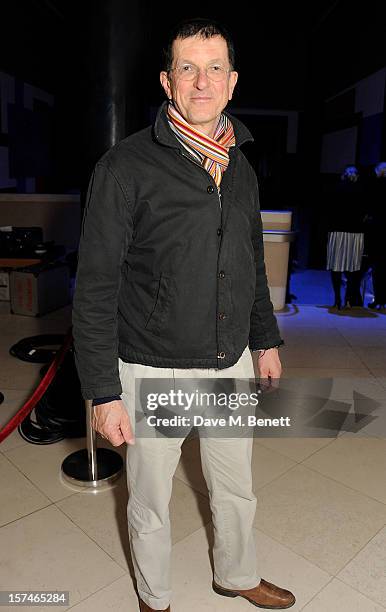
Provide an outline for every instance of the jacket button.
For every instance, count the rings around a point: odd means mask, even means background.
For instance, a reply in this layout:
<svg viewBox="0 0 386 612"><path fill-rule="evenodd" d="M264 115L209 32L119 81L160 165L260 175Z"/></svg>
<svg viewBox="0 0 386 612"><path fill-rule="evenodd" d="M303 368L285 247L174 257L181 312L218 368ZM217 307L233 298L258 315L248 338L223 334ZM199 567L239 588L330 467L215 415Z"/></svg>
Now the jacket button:
<svg viewBox="0 0 386 612"><path fill-rule="evenodd" d="M226 355L225 352L219 352L217 356L219 358L217 359L221 359L225 358Z"/></svg>
<svg viewBox="0 0 386 612"><path fill-rule="evenodd" d="M224 313L220 313L218 316L219 319L221 320L225 320L226 318L226 314Z"/></svg>
<svg viewBox="0 0 386 612"><path fill-rule="evenodd" d="M224 271L220 271L218 275L219 278L222 279L225 277L225 273Z"/></svg>
<svg viewBox="0 0 386 612"><path fill-rule="evenodd" d="M214 192L214 187L211 185L210 184L207 188L207 192L210 194Z"/></svg>
<svg viewBox="0 0 386 612"><path fill-rule="evenodd" d="M218 228L217 231L217 235L220 236L221 236L222 232L222 228Z"/></svg>

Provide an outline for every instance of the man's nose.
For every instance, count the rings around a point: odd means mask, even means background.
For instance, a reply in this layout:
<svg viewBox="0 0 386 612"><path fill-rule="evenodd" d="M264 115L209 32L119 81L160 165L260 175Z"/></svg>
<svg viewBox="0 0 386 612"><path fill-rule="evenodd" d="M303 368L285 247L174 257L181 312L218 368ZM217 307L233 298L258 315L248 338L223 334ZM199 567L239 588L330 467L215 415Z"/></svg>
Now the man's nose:
<svg viewBox="0 0 386 612"><path fill-rule="evenodd" d="M205 69L200 69L195 79L195 84L197 88L202 89L209 85L209 79L208 77Z"/></svg>

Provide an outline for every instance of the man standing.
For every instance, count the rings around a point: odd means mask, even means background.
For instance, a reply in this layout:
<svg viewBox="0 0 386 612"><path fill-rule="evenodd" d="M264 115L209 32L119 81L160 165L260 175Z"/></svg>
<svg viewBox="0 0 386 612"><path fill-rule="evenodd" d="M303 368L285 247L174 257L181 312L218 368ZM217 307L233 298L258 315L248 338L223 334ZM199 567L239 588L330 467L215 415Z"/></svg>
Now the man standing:
<svg viewBox="0 0 386 612"><path fill-rule="evenodd" d="M254 376L251 351L258 355L258 374L262 377L280 378L281 368L277 347L282 343L270 299L264 266L262 232L256 176L239 147L253 137L243 124L223 111L231 97L237 81L232 40L222 26L209 20L197 19L182 23L171 36L160 80L168 99L160 107L154 125L130 136L108 151L97 163L90 184L82 228L73 311L73 330L76 361L84 399L94 399L93 427L115 446L127 441L127 476L130 495L127 510L129 537L141 611L170 610L170 528L168 508L173 475L179 460L182 438L163 439L140 437L135 438L134 381L140 377L223 376ZM214 591L228 597L243 597L256 606L279 610L294 605L293 594L259 578L252 524L256 507L251 474L252 437L236 439L207 438L200 440L202 466L208 487L214 527Z"/></svg>

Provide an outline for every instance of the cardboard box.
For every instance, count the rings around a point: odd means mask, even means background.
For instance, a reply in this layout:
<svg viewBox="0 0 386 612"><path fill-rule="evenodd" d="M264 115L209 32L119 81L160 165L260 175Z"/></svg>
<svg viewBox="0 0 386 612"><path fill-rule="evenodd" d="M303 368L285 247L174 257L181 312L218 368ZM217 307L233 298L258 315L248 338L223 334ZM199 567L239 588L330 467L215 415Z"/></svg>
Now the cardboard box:
<svg viewBox="0 0 386 612"><path fill-rule="evenodd" d="M15 269L10 274L10 283L11 313L30 316L39 316L62 307L70 303L70 270L68 265L60 262L51 262Z"/></svg>
<svg viewBox="0 0 386 612"><path fill-rule="evenodd" d="M0 302L10 301L10 273L14 268L24 267L41 262L42 261L39 259L11 258L0 258Z"/></svg>
<svg viewBox="0 0 386 612"><path fill-rule="evenodd" d="M7 270L1 270L0 268L0 301L10 301L9 280L9 271Z"/></svg>

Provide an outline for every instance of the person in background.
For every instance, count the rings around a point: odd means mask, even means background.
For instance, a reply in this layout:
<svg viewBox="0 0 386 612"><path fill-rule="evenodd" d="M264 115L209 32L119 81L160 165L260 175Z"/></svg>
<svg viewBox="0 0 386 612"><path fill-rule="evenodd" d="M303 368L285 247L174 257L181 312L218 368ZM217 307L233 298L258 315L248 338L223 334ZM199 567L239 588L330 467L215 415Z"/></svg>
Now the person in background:
<svg viewBox="0 0 386 612"><path fill-rule="evenodd" d="M341 180L336 192L335 204L332 209L333 213L329 222L329 226L327 250L327 270L331 270L331 279L335 297L334 308L342 309L341 287L342 283L342 273L345 274L347 283L343 308L350 308L354 306L363 306L363 301L360 290L362 257L364 248L364 203L358 169L353 165L347 165L341 176Z"/></svg>
<svg viewBox="0 0 386 612"><path fill-rule="evenodd" d="M371 200L372 204L369 237L369 250L370 262L372 270L372 277L374 296L374 300L367 305L372 309L384 309L386 306L386 258L384 242L385 238L386 218L386 162L381 162L374 167L374 175L371 192Z"/></svg>

